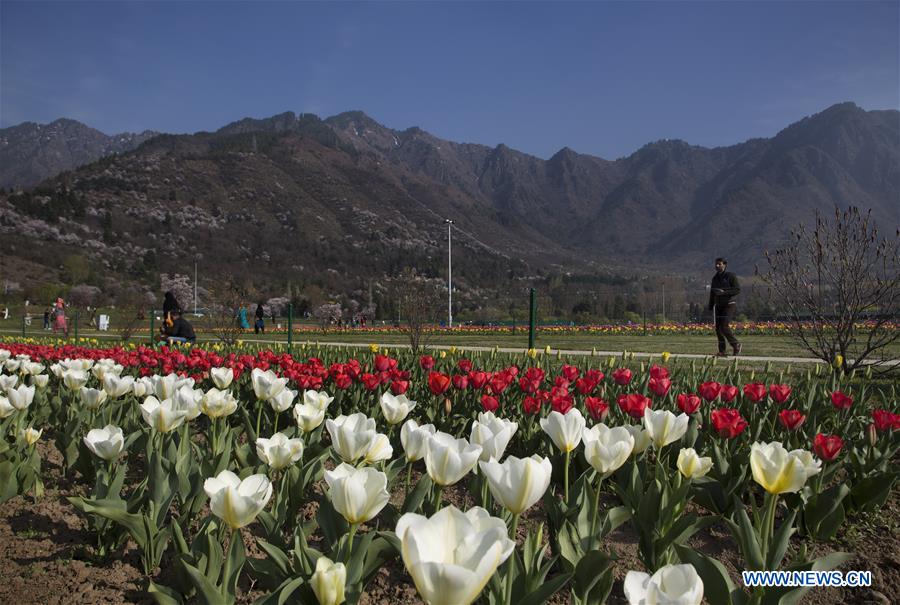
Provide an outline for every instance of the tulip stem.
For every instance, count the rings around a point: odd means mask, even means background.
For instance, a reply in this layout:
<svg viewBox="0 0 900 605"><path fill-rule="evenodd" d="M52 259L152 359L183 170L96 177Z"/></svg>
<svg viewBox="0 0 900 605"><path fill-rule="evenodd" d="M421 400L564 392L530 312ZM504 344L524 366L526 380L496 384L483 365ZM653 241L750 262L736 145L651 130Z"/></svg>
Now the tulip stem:
<svg viewBox="0 0 900 605"><path fill-rule="evenodd" d="M513 552L507 563L507 572L505 592L505 597L504 601L505 605L512 605L512 600L513 578L515 553ZM511 531L511 538L515 544L517 535L517 530L519 522L520 514L514 513L513 515Z"/></svg>
<svg viewBox="0 0 900 605"><path fill-rule="evenodd" d="M407 469L405 489L404 496L404 505L408 496L411 480L412 467L413 463L411 461L407 461Z"/></svg>
<svg viewBox="0 0 900 605"><path fill-rule="evenodd" d="M768 550L774 531L775 513L777 502L777 495L766 492L766 500L765 505L766 507L763 519L763 523L761 541L761 547L764 563L767 563L769 554Z"/></svg>
<svg viewBox="0 0 900 605"><path fill-rule="evenodd" d="M567 450L565 454L564 475L564 501L568 506L569 498L569 468L570 458L571 452Z"/></svg>
<svg viewBox="0 0 900 605"><path fill-rule="evenodd" d="M594 506L590 529L590 534L589 543L593 544L595 535L596 525L599 514L600 498L600 494L602 482L602 476L596 488L594 500Z"/></svg>
<svg viewBox="0 0 900 605"><path fill-rule="evenodd" d="M279 420L279 415L276 411L275 416L274 423L273 436L275 432L276 433L277 433Z"/></svg>
<svg viewBox="0 0 900 605"><path fill-rule="evenodd" d="M358 528L358 524L351 523L348 536L348 548L347 561L349 565L352 554L354 536Z"/></svg>
<svg viewBox="0 0 900 605"><path fill-rule="evenodd" d="M262 412L263 410L263 402L258 400L258 405L259 407L257 416L256 427L256 437L258 438L260 433Z"/></svg>
<svg viewBox="0 0 900 605"><path fill-rule="evenodd" d="M434 508L435 506L434 512L439 512L441 505L441 500L443 488L440 484L435 484L435 497Z"/></svg>

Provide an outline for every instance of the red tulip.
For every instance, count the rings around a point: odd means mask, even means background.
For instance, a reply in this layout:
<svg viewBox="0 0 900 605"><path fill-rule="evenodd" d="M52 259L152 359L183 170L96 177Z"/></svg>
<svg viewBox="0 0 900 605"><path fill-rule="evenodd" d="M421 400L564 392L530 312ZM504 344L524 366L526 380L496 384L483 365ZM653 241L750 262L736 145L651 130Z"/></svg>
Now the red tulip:
<svg viewBox="0 0 900 605"><path fill-rule="evenodd" d="M630 369L626 368L619 368L612 373L614 381L618 384L623 386L629 384L632 378L632 373Z"/></svg>
<svg viewBox="0 0 900 605"><path fill-rule="evenodd" d="M334 382L336 387L343 390L348 388L352 385L353 379L347 374L340 374L334 377Z"/></svg>
<svg viewBox="0 0 900 605"><path fill-rule="evenodd" d="M380 354L375 356L374 360L374 364L376 371L381 372L387 371L390 369L392 360L388 357ZM394 361L394 365L396 365L396 361Z"/></svg>
<svg viewBox="0 0 900 605"><path fill-rule="evenodd" d="M639 394L621 394L617 399L618 406L626 413L633 418L639 419L643 418L646 409L652 407L652 403L651 399Z"/></svg>
<svg viewBox="0 0 900 605"><path fill-rule="evenodd" d="M738 393L738 387L731 385L722 385L720 393L720 400L724 403L729 403L734 400Z"/></svg>
<svg viewBox="0 0 900 605"><path fill-rule="evenodd" d="M585 372L584 378L598 384L604 379L604 375L602 371L595 369L590 369Z"/></svg>
<svg viewBox="0 0 900 605"><path fill-rule="evenodd" d="M573 397L570 395L558 395L551 398L551 406L553 410L565 415L573 406Z"/></svg>
<svg viewBox="0 0 900 605"><path fill-rule="evenodd" d="M456 374L452 376L452 383L454 387L459 390L465 390L468 385L468 380L467 376Z"/></svg>
<svg viewBox="0 0 900 605"><path fill-rule="evenodd" d="M701 404L701 398L694 394L689 394L679 394L677 397L677 404L681 411L689 415L695 413L699 408Z"/></svg>
<svg viewBox="0 0 900 605"><path fill-rule="evenodd" d="M853 398L851 396L844 393L840 391L834 391L831 395L831 399L832 403L835 408L844 410L848 409L852 406L853 402Z"/></svg>
<svg viewBox="0 0 900 605"><path fill-rule="evenodd" d="M597 386L597 382L587 378L578 378L575 382L575 387L578 392L583 395L587 395L593 392Z"/></svg>
<svg viewBox="0 0 900 605"><path fill-rule="evenodd" d="M881 409L877 409L872 411L873 424L878 432L882 432L900 429L900 414L895 414L889 411Z"/></svg>
<svg viewBox="0 0 900 605"><path fill-rule="evenodd" d="M660 397L665 396L669 390L672 384L670 379L666 377L655 378L651 377L648 382L648 386L651 392Z"/></svg>
<svg viewBox="0 0 900 605"><path fill-rule="evenodd" d="M609 404L600 397L586 397L584 400L585 406L595 421L604 422L609 412Z"/></svg>
<svg viewBox="0 0 900 605"><path fill-rule="evenodd" d="M747 428L748 424L741 416L737 409L729 408L721 408L712 411L710 417L713 427L720 436L730 439L737 437Z"/></svg>
<svg viewBox="0 0 900 605"><path fill-rule="evenodd" d="M573 382L580 376L580 372L579 368L571 365L566 364L562 366L561 372L563 377L569 382Z"/></svg>
<svg viewBox="0 0 900 605"><path fill-rule="evenodd" d="M530 396L526 396L523 400L523 404L522 404L524 412L530 414L536 414L540 412L541 408L541 402L538 398Z"/></svg>
<svg viewBox="0 0 900 605"><path fill-rule="evenodd" d="M430 355L422 355L419 360L420 367L425 370L430 370L434 367L435 363L434 358Z"/></svg>
<svg viewBox="0 0 900 605"><path fill-rule="evenodd" d="M769 388L769 393L773 400L780 404L785 403L790 396L791 392L791 388L790 385L782 384L772 384Z"/></svg>
<svg viewBox="0 0 900 605"><path fill-rule="evenodd" d="M813 443L813 450L819 458L826 462L833 461L839 454L844 444L843 440L837 435L827 435L820 433L815 436Z"/></svg>
<svg viewBox="0 0 900 605"><path fill-rule="evenodd" d="M381 382L380 376L368 373L364 373L361 377L361 381L366 389L371 391L377 389Z"/></svg>
<svg viewBox="0 0 900 605"><path fill-rule="evenodd" d="M409 381L401 380L396 380L391 383L391 391L395 396L400 395L406 393L409 387Z"/></svg>
<svg viewBox="0 0 900 605"><path fill-rule="evenodd" d="M450 387L451 381L450 377L444 374L437 372L429 372L428 381L429 387L433 395L441 395Z"/></svg>
<svg viewBox="0 0 900 605"><path fill-rule="evenodd" d="M460 358L457 363L457 366L459 370L465 373L469 373L473 369L473 364L471 360L464 358Z"/></svg>
<svg viewBox="0 0 900 605"><path fill-rule="evenodd" d="M655 379L664 378L669 378L669 370L665 367L657 365L652 365L649 372L651 378L657 378Z"/></svg>
<svg viewBox="0 0 900 605"><path fill-rule="evenodd" d="M801 426L806 420L806 416L797 410L785 409L780 412L779 419L783 426L789 430L795 430Z"/></svg>
<svg viewBox="0 0 900 605"><path fill-rule="evenodd" d="M744 385L743 390L744 396L752 402L757 403L763 400L767 394L767 389L764 383L749 383Z"/></svg>
<svg viewBox="0 0 900 605"><path fill-rule="evenodd" d="M471 384L472 388L477 390L483 388L487 382L490 376L487 372L479 371L471 371L468 375L470 386Z"/></svg>
<svg viewBox="0 0 900 605"><path fill-rule="evenodd" d="M481 397L481 404L485 412L492 412L496 411L499 407L499 402L497 398L486 394Z"/></svg>
<svg viewBox="0 0 900 605"><path fill-rule="evenodd" d="M706 401L711 402L717 399L720 394L722 386L720 383L713 381L709 381L701 384L698 390L701 397Z"/></svg>
<svg viewBox="0 0 900 605"><path fill-rule="evenodd" d="M502 393L507 387L509 383L506 375L498 372L489 380L489 384L491 391L494 395L498 395Z"/></svg>

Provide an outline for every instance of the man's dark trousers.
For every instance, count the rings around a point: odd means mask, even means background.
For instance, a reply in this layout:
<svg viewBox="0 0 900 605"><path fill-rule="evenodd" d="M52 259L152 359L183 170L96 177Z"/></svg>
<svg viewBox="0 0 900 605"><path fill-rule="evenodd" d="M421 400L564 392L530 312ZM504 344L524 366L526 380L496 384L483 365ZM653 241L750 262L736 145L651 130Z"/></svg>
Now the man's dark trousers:
<svg viewBox="0 0 900 605"><path fill-rule="evenodd" d="M723 305L717 305L714 307L715 327L716 335L718 342L718 351L723 354L726 350L726 341L734 348L738 343L729 326L730 320L734 313L736 308L736 304L727 304Z"/></svg>

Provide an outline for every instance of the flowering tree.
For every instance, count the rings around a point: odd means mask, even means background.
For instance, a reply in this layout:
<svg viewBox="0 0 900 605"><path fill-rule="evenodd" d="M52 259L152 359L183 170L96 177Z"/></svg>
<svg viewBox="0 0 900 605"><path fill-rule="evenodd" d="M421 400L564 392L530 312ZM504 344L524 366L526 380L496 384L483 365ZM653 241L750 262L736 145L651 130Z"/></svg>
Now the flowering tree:
<svg viewBox="0 0 900 605"><path fill-rule="evenodd" d="M885 347L900 337L900 331L888 329L900 311L900 230L892 236L880 237L870 211L864 214L854 206L846 211L835 210L834 221L830 223L817 213L814 230L810 231L802 226L793 231L790 243L772 253L766 252L768 271L760 276L779 305L790 317L792 334L815 356L847 372L868 363L885 362Z"/></svg>
<svg viewBox="0 0 900 605"><path fill-rule="evenodd" d="M427 336L426 328L437 323L446 295L446 288L441 280L426 277L417 273L414 269L407 268L397 277L393 281L394 294L400 305L400 316L402 320L400 327L408 336L411 348L415 352L427 345Z"/></svg>

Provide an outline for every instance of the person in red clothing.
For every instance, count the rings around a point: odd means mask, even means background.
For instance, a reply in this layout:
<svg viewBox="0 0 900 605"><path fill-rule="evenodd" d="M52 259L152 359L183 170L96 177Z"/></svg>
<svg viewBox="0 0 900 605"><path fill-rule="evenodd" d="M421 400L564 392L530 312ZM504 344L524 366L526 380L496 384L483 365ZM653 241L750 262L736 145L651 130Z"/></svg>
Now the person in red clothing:
<svg viewBox="0 0 900 605"><path fill-rule="evenodd" d="M734 298L741 292L737 277L734 273L726 271L727 261L722 257L715 259L715 267L716 271L711 282L708 308L714 313L715 328L718 344L718 356L726 358L726 342L731 345L734 355L740 355L743 346L735 337L728 324L736 309L736 302Z"/></svg>

